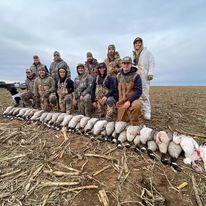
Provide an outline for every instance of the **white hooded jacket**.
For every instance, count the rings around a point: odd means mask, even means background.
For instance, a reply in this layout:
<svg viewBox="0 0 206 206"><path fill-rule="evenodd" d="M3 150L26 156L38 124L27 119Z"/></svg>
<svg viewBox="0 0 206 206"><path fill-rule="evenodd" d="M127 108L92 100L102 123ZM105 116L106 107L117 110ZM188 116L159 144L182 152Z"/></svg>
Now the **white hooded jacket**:
<svg viewBox="0 0 206 206"><path fill-rule="evenodd" d="M138 62L138 66L137 66L141 77L144 82L146 79L146 83L148 81L147 78L148 75L153 75L155 65L155 61L153 56L151 52L150 52L145 46L140 54L139 60Z"/></svg>
<svg viewBox="0 0 206 206"><path fill-rule="evenodd" d="M150 119L151 117L151 106L149 96L150 79L149 81L148 79L148 75L153 75L155 65L155 61L153 56L151 52L145 47L143 47L143 49L140 54L139 58L138 63L136 66L138 69L138 73L139 73L142 80L142 86L143 92L141 98L142 103L143 105L143 109L144 115L146 119ZM132 57L135 59L135 56ZM134 56L134 53L133 54Z"/></svg>

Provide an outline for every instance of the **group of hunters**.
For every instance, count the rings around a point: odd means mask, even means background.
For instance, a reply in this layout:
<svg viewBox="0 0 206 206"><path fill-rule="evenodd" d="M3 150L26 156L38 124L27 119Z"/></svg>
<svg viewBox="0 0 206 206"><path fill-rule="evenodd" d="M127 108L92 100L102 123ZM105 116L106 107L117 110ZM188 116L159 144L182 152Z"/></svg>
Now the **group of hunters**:
<svg viewBox="0 0 206 206"><path fill-rule="evenodd" d="M108 48L107 58L102 63L98 63L91 52L87 52L86 56L87 58L86 62L78 64L76 68L78 76L74 80L71 80L71 76L70 69L66 62L62 59L59 52L55 51L53 55L54 60L51 64L49 70L45 65L40 62L40 59L38 55L33 56L34 62L30 68L26 70L26 91L20 95L23 103L26 107L32 107L49 111L56 111L65 112L71 114L77 110L80 114L91 117L92 115L109 120L119 120L129 122L132 124L138 124L140 116L143 114L144 119L148 120L151 119L151 107L149 97L149 88L150 82L153 78L154 59L150 51L143 47L143 38L137 37L133 42L134 47L133 58L127 56L121 59L115 48L115 45L109 45Z"/></svg>

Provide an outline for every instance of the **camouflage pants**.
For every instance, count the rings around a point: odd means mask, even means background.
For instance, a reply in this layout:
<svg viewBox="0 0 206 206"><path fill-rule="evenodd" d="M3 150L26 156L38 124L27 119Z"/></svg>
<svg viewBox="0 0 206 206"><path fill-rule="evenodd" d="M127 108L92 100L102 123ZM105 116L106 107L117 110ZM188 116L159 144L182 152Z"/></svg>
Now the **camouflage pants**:
<svg viewBox="0 0 206 206"><path fill-rule="evenodd" d="M40 108L46 111L50 111L53 110L53 111L57 110L57 98L55 93L50 93L48 97L43 96L43 95L39 97L37 97L37 105L41 107Z"/></svg>
<svg viewBox="0 0 206 206"><path fill-rule="evenodd" d="M84 100L82 101L78 100L78 110L80 114L90 117L91 115L91 96L88 94L84 96Z"/></svg>
<svg viewBox="0 0 206 206"><path fill-rule="evenodd" d="M34 105L35 101L34 100L34 96L32 92L28 91L29 92L25 92L21 94L21 98L23 103L26 107L32 107Z"/></svg>
<svg viewBox="0 0 206 206"><path fill-rule="evenodd" d="M70 114L72 113L72 101L73 97L72 94L68 94L65 96L59 96L59 103L60 111L62 112L66 112Z"/></svg>
<svg viewBox="0 0 206 206"><path fill-rule="evenodd" d="M114 97L108 97L108 98L105 104L102 104L101 101L97 100L97 108L96 112L99 117L106 117L107 120L112 120L114 112L114 105L115 101Z"/></svg>
<svg viewBox="0 0 206 206"><path fill-rule="evenodd" d="M119 121L123 121L131 123L129 124L138 125L139 123L139 119L141 115L142 111L142 103L138 100L136 100L132 102L131 106L127 109L122 108L123 104L123 103L119 105L118 106L118 111L117 109L118 114L117 115L117 120Z"/></svg>

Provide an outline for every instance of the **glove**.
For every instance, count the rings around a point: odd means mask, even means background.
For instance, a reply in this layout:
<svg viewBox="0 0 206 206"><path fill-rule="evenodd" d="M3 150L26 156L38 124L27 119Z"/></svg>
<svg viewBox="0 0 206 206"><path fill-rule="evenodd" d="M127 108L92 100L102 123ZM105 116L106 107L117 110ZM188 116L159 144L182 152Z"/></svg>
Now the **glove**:
<svg viewBox="0 0 206 206"><path fill-rule="evenodd" d="M95 102L93 102L92 105L94 108L97 108L97 103Z"/></svg>
<svg viewBox="0 0 206 206"><path fill-rule="evenodd" d="M147 78L148 82L149 81L153 80L153 75L148 75Z"/></svg>

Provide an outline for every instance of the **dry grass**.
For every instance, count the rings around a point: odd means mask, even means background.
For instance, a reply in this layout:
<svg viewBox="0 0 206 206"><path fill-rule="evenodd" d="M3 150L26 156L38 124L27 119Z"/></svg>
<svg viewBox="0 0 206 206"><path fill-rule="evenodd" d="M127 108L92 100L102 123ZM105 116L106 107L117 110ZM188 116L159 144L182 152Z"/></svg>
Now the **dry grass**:
<svg viewBox="0 0 206 206"><path fill-rule="evenodd" d="M15 120L11 121L7 119L0 118L0 203L5 206L24 205L24 206L39 205L43 206L47 205L96 206L116 205L121 206L145 205L149 206L156 205L206 205L206 199L205 195L206 189L206 178L204 174L197 174L190 168L183 166L180 159L179 162L184 170L180 173L174 172L171 168L163 165L157 160L152 162L145 154L138 156L130 149L118 149L113 145L104 142L94 141L82 136L54 131L37 124L31 124L21 121ZM198 130L188 130L189 126L182 127L182 130L200 135L204 135L201 125L197 125ZM9 95L4 91L0 90L5 98L3 100L1 110L10 104ZM154 112L161 113L156 107L161 104L156 87L153 93L157 95L156 100L159 104L155 104ZM168 125L175 128L174 120L169 118L172 114L168 114ZM154 114L153 126L157 125L162 126L162 122L155 122L157 117ZM183 117L189 115L186 113L180 113ZM165 121L166 118L163 113L162 117ZM159 92L165 91L162 87ZM178 112L174 113L175 119ZM185 186L178 187L183 183ZM163 109L167 107L164 104ZM198 110L195 114L199 114Z"/></svg>

